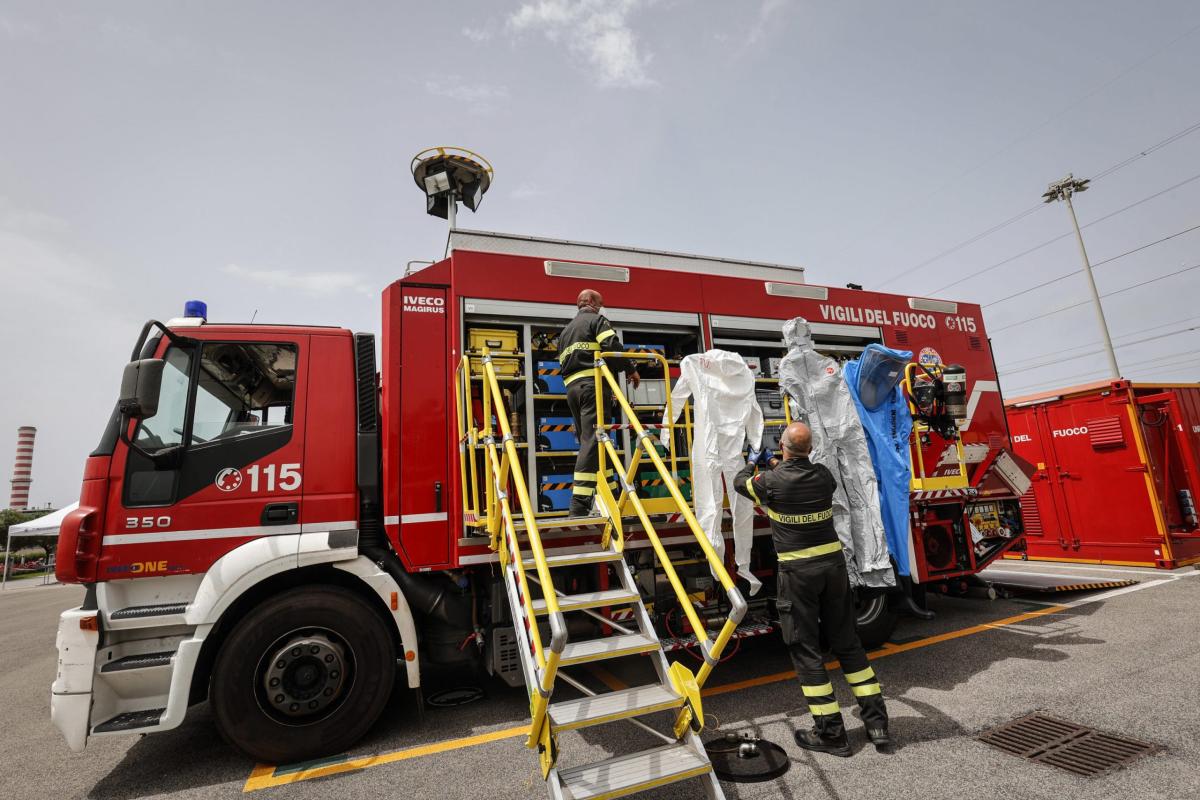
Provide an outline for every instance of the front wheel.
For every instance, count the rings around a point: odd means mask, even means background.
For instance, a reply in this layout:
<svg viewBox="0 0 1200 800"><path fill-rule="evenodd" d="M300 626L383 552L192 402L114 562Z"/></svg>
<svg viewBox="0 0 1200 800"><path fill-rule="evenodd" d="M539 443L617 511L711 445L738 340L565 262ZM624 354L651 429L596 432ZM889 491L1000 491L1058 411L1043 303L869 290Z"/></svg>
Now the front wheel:
<svg viewBox="0 0 1200 800"><path fill-rule="evenodd" d="M870 649L880 646L889 639L897 624L897 613L893 608L886 593L856 593L857 630L860 640L865 648Z"/></svg>
<svg viewBox="0 0 1200 800"><path fill-rule="evenodd" d="M387 703L395 679L395 655L393 639L384 619L359 596L338 586L296 588L270 599L248 613L225 640L214 665L210 698L216 724L226 740L251 757L271 764L290 763L345 752L367 732Z"/></svg>

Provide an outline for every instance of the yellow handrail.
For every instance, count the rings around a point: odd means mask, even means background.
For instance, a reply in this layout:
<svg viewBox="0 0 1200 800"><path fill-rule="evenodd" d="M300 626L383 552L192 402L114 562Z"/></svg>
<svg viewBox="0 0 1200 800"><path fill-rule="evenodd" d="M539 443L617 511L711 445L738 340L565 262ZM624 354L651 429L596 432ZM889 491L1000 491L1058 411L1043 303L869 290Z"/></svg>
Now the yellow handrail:
<svg viewBox="0 0 1200 800"><path fill-rule="evenodd" d="M632 474L625 476L623 488L625 495L623 499L631 504L692 627L702 651L704 663L696 677L696 684L702 687L723 653L725 647L746 612L746 602L695 517L689 504L680 491L673 476L649 439L653 438L637 418L614 375L605 362L604 358L658 358L663 361L664 377L668 376L665 359L655 354L642 355L611 352L597 353L594 371L598 407L597 420L597 438L601 445L601 476L604 453L620 462L607 431L607 422L601 402L601 379L608 384L637 438L636 458L643 450L654 465L682 517L701 548L712 572L727 593L731 606L731 612L715 641L710 639L659 537L631 483ZM674 419L668 393L667 419ZM598 479L597 486L604 485L607 492L607 483ZM681 733L680 723L682 719L676 725L677 736ZM674 455L674 438L672 434L671 451ZM668 429L673 431L676 426L673 422Z"/></svg>
<svg viewBox="0 0 1200 800"><path fill-rule="evenodd" d="M476 454L477 434L469 389L470 369L467 356L463 355L455 372L455 386L461 491L464 522L471 525L479 525L479 514L476 482L477 470Z"/></svg>
<svg viewBox="0 0 1200 800"><path fill-rule="evenodd" d="M535 515L531 506L524 470L516 448L489 349L485 347L482 354L484 424L482 436L486 457L484 464L486 489L485 518L493 549L499 551L502 568L513 565L538 673L533 678L536 691L531 692L531 726L526 745L533 748L546 741L547 708L567 638L566 628L547 562ZM510 495L506 490L510 480L522 515L550 626L551 638L548 649L544 644L533 605L520 542L518 538ZM465 435L470 442L472 481L476 467L473 458L475 435L472 412L470 430L466 432L464 418L470 410L470 395L459 385L459 439ZM465 355L459 366L460 371L465 369L469 380L470 364ZM493 416L499 428L500 440L497 444ZM459 468L465 482L465 469ZM464 491L464 509L467 502Z"/></svg>

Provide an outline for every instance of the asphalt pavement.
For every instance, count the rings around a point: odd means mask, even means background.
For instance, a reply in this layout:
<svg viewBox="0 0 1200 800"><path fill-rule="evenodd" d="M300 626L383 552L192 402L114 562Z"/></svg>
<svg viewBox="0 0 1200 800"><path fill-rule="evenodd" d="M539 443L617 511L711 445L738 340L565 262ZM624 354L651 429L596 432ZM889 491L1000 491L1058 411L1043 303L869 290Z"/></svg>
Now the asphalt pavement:
<svg viewBox="0 0 1200 800"><path fill-rule="evenodd" d="M792 768L779 780L758 784L723 784L728 798L1054 798L1199 797L1200 727L1193 676L1200 673L1200 573L1190 569L1168 573L1145 569L1008 562L989 572L1025 573L1070 583L1098 583L1094 578L1138 581L1124 588L1053 594L1033 591L1005 599L931 597L934 621L903 620L892 642L871 656L885 691L899 748L888 756L864 746L861 728L851 711L848 721L856 753L850 760L805 753L792 742L793 730L809 724L801 695L776 635L747 641L737 655L716 670L703 704L710 727L703 736L747 729L786 748ZM344 757L302 767L259 766L227 746L214 729L206 706L196 706L180 729L150 736L95 739L82 754L71 754L49 721L49 687L55 672L54 637L58 612L79 603L78 587L50 586L0 593L0 729L5 733L0 798L168 798L357 798L399 796L431 798L545 798L534 755L522 746L527 707L523 690L488 681L482 701L450 709L418 708L414 694L401 688L367 739ZM1066 720L1161 745L1163 751L1106 776L1087 779L1008 755L976 741L980 731L1038 710ZM582 763L653 744L649 735L625 722L560 735L561 763ZM647 666L637 657L579 676L597 689L637 684ZM664 799L700 796L696 785L678 784L639 797ZM470 676L441 675L427 690L474 682ZM843 709L854 707L844 683L834 677Z"/></svg>

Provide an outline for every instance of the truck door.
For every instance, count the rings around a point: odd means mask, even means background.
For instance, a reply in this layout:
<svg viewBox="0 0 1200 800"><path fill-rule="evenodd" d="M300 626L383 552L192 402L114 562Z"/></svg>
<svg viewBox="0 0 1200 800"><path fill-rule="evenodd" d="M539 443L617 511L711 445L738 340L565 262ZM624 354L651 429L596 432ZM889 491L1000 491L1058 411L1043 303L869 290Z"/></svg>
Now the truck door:
<svg viewBox="0 0 1200 800"><path fill-rule="evenodd" d="M304 442L304 399L306 391L307 335L256 333L253 341L207 339L202 328L194 345L182 346L161 342L156 355L166 361L157 414L130 426L131 445L119 446L112 463L99 576L100 580L206 571L219 557L252 538L300 532Z"/></svg>
<svg viewBox="0 0 1200 800"><path fill-rule="evenodd" d="M1200 465L1194 445L1194 431L1177 397L1170 391L1137 397L1136 411L1144 443L1154 497L1151 502L1158 505L1168 537L1169 551L1162 554L1163 559L1172 559L1180 564L1194 563L1200 555L1200 532L1195 507L1200 497L1200 477L1196 474Z"/></svg>
<svg viewBox="0 0 1200 800"><path fill-rule="evenodd" d="M1051 547L1056 540L1064 549L1068 546L1062 532L1062 524L1058 517L1047 461L1049 456L1046 434L1039 422L1042 416L1038 407L1029 407L1009 412L1007 419L1015 453L1035 465L1036 471L1031 477L1030 488L1020 500L1026 536L1031 544ZM1047 554L1038 549L1034 554L1039 556Z"/></svg>
<svg viewBox="0 0 1200 800"><path fill-rule="evenodd" d="M400 466L399 539L408 561L420 568L447 564L450 558L447 504L449 489L447 481L449 426L453 417L448 405L449 383L447 354L450 350L447 331L446 288L404 286L403 290L402 333L402 359L400 383Z"/></svg>
<svg viewBox="0 0 1200 800"><path fill-rule="evenodd" d="M1124 400L1102 394L1076 398L1062 404L1049 404L1043 407L1043 432L1051 452L1051 479L1057 494L1059 520L1073 550L1086 552L1089 558L1100 561L1130 562L1139 560L1137 550L1128 549L1128 541L1149 535L1157 539L1157 527L1144 493L1145 468L1141 465Z"/></svg>
<svg viewBox="0 0 1200 800"><path fill-rule="evenodd" d="M1065 550L1079 545L1079 539L1074 527L1075 520L1068 497L1067 481L1080 479L1080 475L1071 471L1073 463L1067 448L1059 438L1064 431L1075 430L1072 426L1067 425L1060 409L1053 409L1058 416L1051 416L1049 406L1040 406L1035 408L1038 425L1038 435L1043 443L1045 464L1039 463L1035 481L1045 481L1046 492L1041 496L1047 499L1045 516L1052 520L1061 547Z"/></svg>

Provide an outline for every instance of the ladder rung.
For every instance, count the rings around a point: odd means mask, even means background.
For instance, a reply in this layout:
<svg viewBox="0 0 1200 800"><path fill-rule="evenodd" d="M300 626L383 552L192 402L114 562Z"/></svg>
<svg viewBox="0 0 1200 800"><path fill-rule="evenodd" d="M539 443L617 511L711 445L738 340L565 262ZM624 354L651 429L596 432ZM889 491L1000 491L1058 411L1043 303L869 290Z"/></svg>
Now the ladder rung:
<svg viewBox="0 0 1200 800"><path fill-rule="evenodd" d="M653 787L704 775L712 771L708 760L685 743L668 745L559 771L558 776L565 790L564 796L576 800L596 800L619 797Z"/></svg>
<svg viewBox="0 0 1200 800"><path fill-rule="evenodd" d="M558 598L558 604L561 611L570 611L595 608L616 605L628 605L639 601L640 597L636 592L631 592L622 588L562 596ZM545 599L536 599L532 602L534 614L545 614L547 610Z"/></svg>
<svg viewBox="0 0 1200 800"><path fill-rule="evenodd" d="M547 556L546 561L549 567L560 567L616 561L622 558L622 554L609 550L559 554ZM536 568L535 558L525 558L522 563L526 570Z"/></svg>
<svg viewBox="0 0 1200 800"><path fill-rule="evenodd" d="M567 644L561 654L561 666L585 663L654 651L660 648L657 640L643 634L627 634Z"/></svg>
<svg viewBox="0 0 1200 800"><path fill-rule="evenodd" d="M675 692L661 685L648 685L550 704L549 715L556 730L567 730L580 728L680 707L684 701Z"/></svg>

